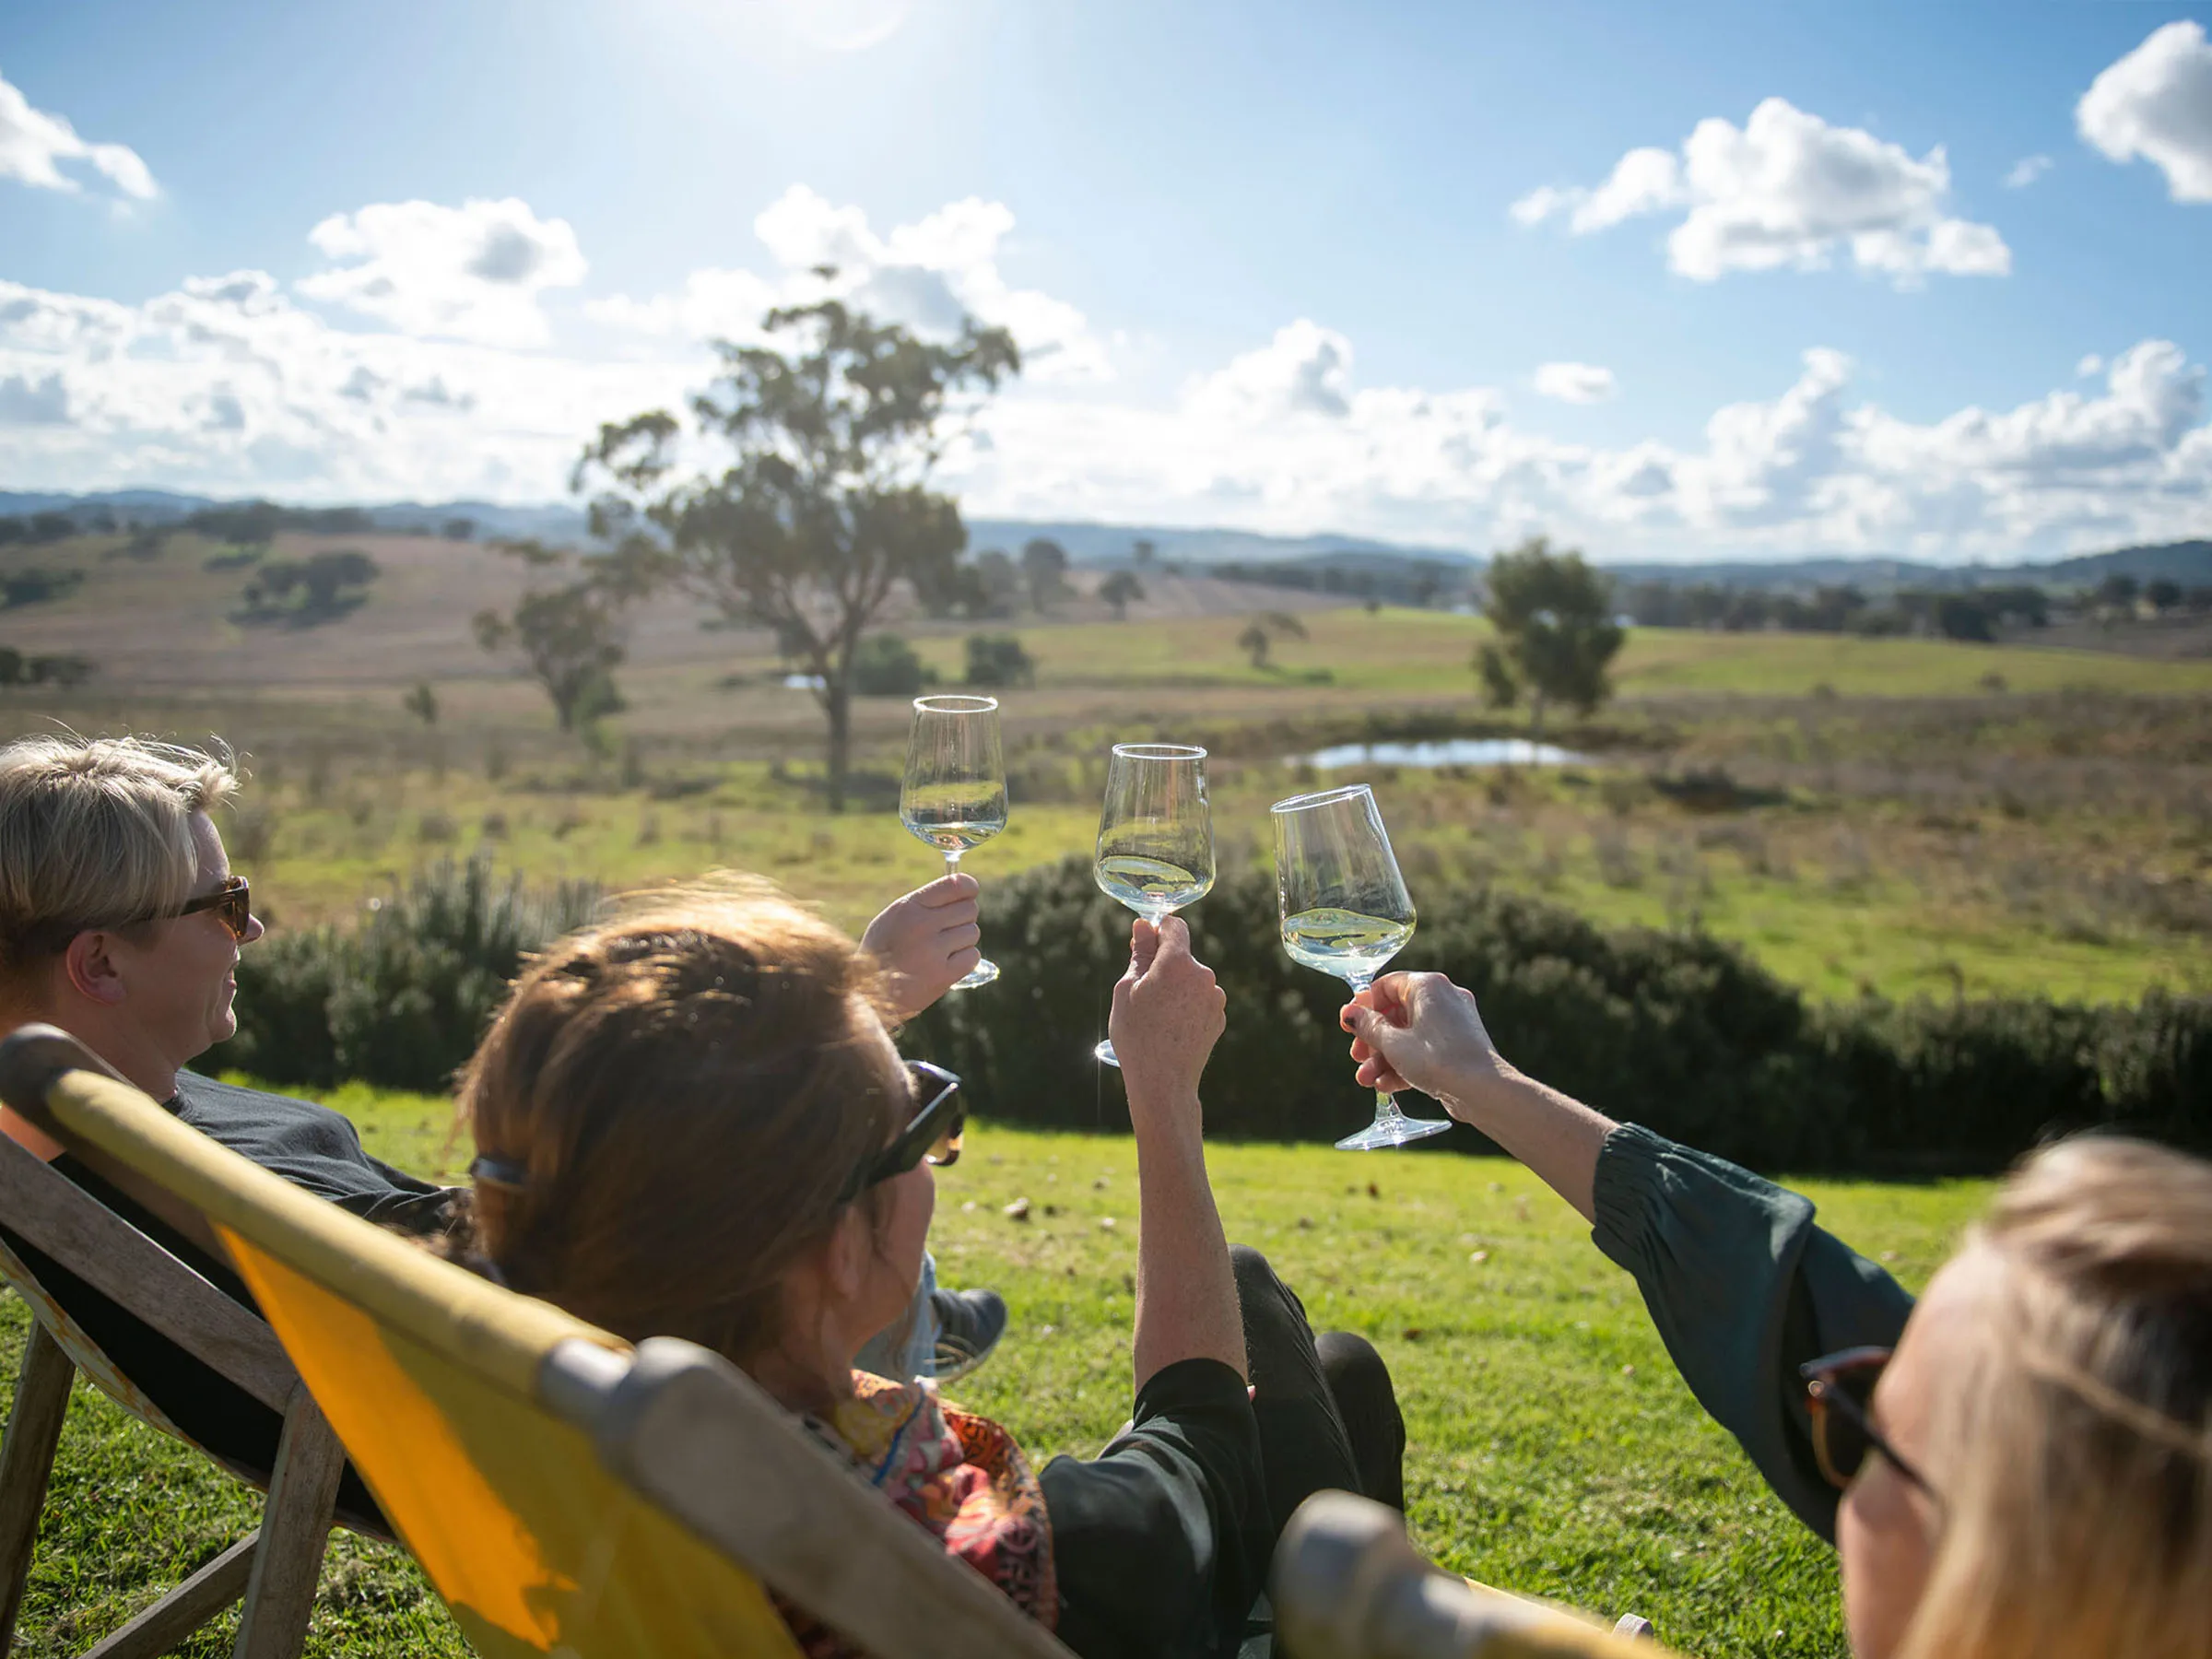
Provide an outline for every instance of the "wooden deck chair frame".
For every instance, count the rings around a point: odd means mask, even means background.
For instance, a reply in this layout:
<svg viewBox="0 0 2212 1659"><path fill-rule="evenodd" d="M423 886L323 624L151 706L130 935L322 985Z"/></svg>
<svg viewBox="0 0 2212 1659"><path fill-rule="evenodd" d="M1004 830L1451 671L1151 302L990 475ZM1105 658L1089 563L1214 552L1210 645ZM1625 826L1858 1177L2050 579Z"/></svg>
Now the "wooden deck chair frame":
<svg viewBox="0 0 2212 1659"><path fill-rule="evenodd" d="M189 1265L13 1140L0 1135L0 1218L22 1239L280 1416L284 1422L260 1525L87 1652L87 1659L144 1659L166 1652L241 1598L246 1602L234 1649L235 1659L295 1659L302 1648L346 1458L272 1329ZM39 1523L79 1359L97 1375L105 1359L50 1302L34 1281L15 1286L34 1310L5 1433L0 1439L0 1653L9 1649L27 1587ZM66 1037L44 1044L46 1053L81 1067L99 1064ZM177 1432L165 1421L122 1398L117 1402L164 1433ZM40 1063L36 1046L13 1052L16 1063ZM259 1485L250 1472L224 1464L229 1472Z"/></svg>
<svg viewBox="0 0 2212 1659"><path fill-rule="evenodd" d="M710 1351L673 1338L648 1339L632 1349L554 1309L499 1288L299 1191L181 1124L128 1084L88 1069L90 1058L63 1033L34 1026L0 1042L0 1099L72 1144L93 1145L198 1214L241 1248L410 1334L453 1363L527 1392L534 1406L583 1432L614 1479L769 1589L839 1630L877 1659L972 1659L980 1653L1025 1659L1068 1659L1069 1650L889 1504L738 1370ZM369 1448L354 1447L356 1464L405 1540L408 1519L382 1492ZM535 1343L509 1337L511 1327L535 1334Z"/></svg>
<svg viewBox="0 0 2212 1659"><path fill-rule="evenodd" d="M1650 1628L1641 1618L1625 1618L1611 1631L1571 1613L1472 1583L1422 1560L1407 1538L1400 1514L1346 1491L1326 1491L1312 1496L1294 1513L1278 1541L1272 1571L1272 1595L1281 1652L1300 1659L1667 1659L1666 1652L1643 1637Z"/></svg>

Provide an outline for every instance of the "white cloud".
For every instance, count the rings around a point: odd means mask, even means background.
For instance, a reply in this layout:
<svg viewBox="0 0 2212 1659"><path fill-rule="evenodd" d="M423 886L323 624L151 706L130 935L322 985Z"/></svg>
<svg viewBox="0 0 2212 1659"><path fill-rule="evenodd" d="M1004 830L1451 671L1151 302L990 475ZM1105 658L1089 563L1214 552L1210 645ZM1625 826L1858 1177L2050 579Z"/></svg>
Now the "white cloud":
<svg viewBox="0 0 2212 1659"><path fill-rule="evenodd" d="M1352 354L1349 342L1340 334L1302 318L1278 330L1268 345L1234 358L1225 368L1195 380L1186 390L1186 399L1193 409L1232 420L1262 420L1276 417L1305 415L1336 418L1347 415Z"/></svg>
<svg viewBox="0 0 2212 1659"><path fill-rule="evenodd" d="M2103 70L2079 101L2075 114L2081 136L2112 160L2124 163L2139 157L2152 161L2165 172L2171 198L2178 203L2212 203L2212 46L2201 23L2179 20L2156 29L2138 47Z"/></svg>
<svg viewBox="0 0 2212 1659"><path fill-rule="evenodd" d="M78 136L66 118L34 108L19 89L0 76L0 179L12 179L29 186L76 193L82 189L80 181L61 170L60 162L84 162L126 196L140 200L153 199L159 192L149 169L134 150L118 143L89 143Z"/></svg>
<svg viewBox="0 0 2212 1659"><path fill-rule="evenodd" d="M2053 166L2053 159L2047 155L2036 154L2024 157L2008 171L2002 182L2005 187L2010 189L2021 189L2032 185Z"/></svg>
<svg viewBox="0 0 2212 1659"><path fill-rule="evenodd" d="M1906 287L1931 274L2003 276L2010 270L2010 252L1994 228L1949 216L1950 171L1941 146L1921 158L1860 129L1833 126L1778 97L1760 102L1741 130L1720 117L1700 121L1677 154L1650 147L1629 151L1596 190L1546 186L1512 204L1512 216L1524 225L1564 218L1574 234L1589 234L1641 215L1684 210L1685 216L1667 237L1670 266L1693 280L1712 281L1731 271L1824 268L1843 253L1861 270L1882 273Z"/></svg>
<svg viewBox="0 0 2212 1659"><path fill-rule="evenodd" d="M2055 393L2009 410L1965 409L1933 424L1908 423L1853 395L1853 363L1833 349L1806 350L1793 382L1774 396L1718 408L1691 446L1649 439L1615 448L1570 443L1511 421L1496 391L1358 386L1347 341L1302 320L1213 374L1195 377L1171 408L1006 397L987 412L989 445L959 457L965 503L976 514L1207 523L1294 534L1326 528L1484 548L1541 528L1606 555L1850 551L1936 557L2014 557L2190 535L2212 504L2212 429L2204 425L2204 373L2169 342L2145 341L2116 361L2101 394Z"/></svg>
<svg viewBox="0 0 2212 1659"><path fill-rule="evenodd" d="M1532 377L1533 389L1540 395L1572 404L1591 404L1610 399L1618 389L1614 371L1602 366L1562 361L1541 364Z"/></svg>
<svg viewBox="0 0 2212 1659"><path fill-rule="evenodd" d="M836 206L804 184L794 184L754 219L754 229L774 268L765 276L742 268L710 268L689 274L679 292L641 300L619 295L586 302L586 315L612 327L649 336L757 340L760 317L769 307L837 296L928 335L949 334L965 315L1010 329L1024 353L1024 377L1047 382L1110 379L1109 355L1078 309L1038 290L1015 288L999 269L1001 247L1015 227L1014 214L1002 204L968 197L879 236L857 206ZM821 267L836 267L832 279L817 275Z"/></svg>
<svg viewBox="0 0 2212 1659"><path fill-rule="evenodd" d="M2100 354L2090 353L2083 356L2077 364L2076 372L2078 378L2090 378L2101 374L2104 369L2104 359Z"/></svg>
<svg viewBox="0 0 2212 1659"><path fill-rule="evenodd" d="M302 280L300 291L385 321L406 334L465 339L507 346L535 346L550 337L539 296L546 288L580 284L588 269L572 229L564 219L540 220L525 202L511 198L498 201L473 199L457 208L421 201L373 205L326 218L312 229L308 239L326 258L345 264Z"/></svg>
<svg viewBox="0 0 2212 1659"><path fill-rule="evenodd" d="M15 419L0 447L0 486L86 489L147 485L304 500L356 500L473 496L507 500L559 500L580 445L599 422L676 402L703 377L700 362L595 363L544 352L338 328L291 302L265 272L192 279L137 306L0 282L0 419Z"/></svg>

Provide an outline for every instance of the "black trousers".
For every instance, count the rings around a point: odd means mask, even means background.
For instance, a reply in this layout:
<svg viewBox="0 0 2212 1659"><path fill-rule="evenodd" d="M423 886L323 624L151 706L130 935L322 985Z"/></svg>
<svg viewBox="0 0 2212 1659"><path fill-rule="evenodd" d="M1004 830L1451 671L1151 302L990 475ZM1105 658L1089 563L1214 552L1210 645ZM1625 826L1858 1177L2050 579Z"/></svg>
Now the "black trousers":
<svg viewBox="0 0 2212 1659"><path fill-rule="evenodd" d="M1370 1342L1349 1332L1313 1333L1301 1301L1256 1249L1238 1244L1230 1252L1240 1301L1273 1532L1278 1534L1299 1504L1318 1489L1351 1490L1403 1512L1405 1427L1386 1366Z"/></svg>

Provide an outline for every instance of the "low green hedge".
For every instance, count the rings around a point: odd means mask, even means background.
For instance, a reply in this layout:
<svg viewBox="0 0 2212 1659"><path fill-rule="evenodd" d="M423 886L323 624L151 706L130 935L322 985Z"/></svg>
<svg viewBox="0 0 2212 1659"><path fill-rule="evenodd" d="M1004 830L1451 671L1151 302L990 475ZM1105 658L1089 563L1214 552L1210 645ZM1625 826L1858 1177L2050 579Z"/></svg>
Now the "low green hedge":
<svg viewBox="0 0 2212 1659"><path fill-rule="evenodd" d="M2050 1134L2103 1124L2212 1151L2212 999L2154 994L2136 1006L2088 1006L2035 1000L1811 1005L1735 947L1703 935L1605 929L1546 902L1477 888L1431 897L1402 967L1441 970L1476 993L1499 1048L1521 1068L1607 1112L1756 1168L1903 1173L1994 1170ZM481 861L430 869L356 927L276 934L241 957L238 1034L221 1062L276 1082L324 1087L347 1078L418 1089L442 1088L471 1050L524 953L590 915L596 895L582 886L536 891L497 879ZM995 985L949 996L913 1024L905 1046L960 1071L974 1111L1006 1121L1061 1127L1126 1127L1121 1088L1089 1056L1126 958L1129 914L1100 893L1079 857L988 887L983 900L984 947L1003 971ZM1196 948L1230 993L1230 1024L1206 1073L1207 1132L1217 1137L1332 1140L1364 1122L1372 1103L1355 1086L1337 1018L1343 985L1292 963L1279 947L1272 874L1261 866L1229 876L1189 915ZM1477 1136L1440 1136L1442 1147L1477 1148Z"/></svg>
<svg viewBox="0 0 2212 1659"><path fill-rule="evenodd" d="M1485 888L1432 898L1400 966L1441 971L1475 992L1494 1041L1516 1065L1606 1112L1757 1168L1898 1171L1994 1170L2047 1135L2100 1124L2212 1149L2212 1000L2153 994L2137 1006L2085 1006L2030 1000L1813 1006L1733 947L1703 935L1601 929L1559 906ZM1004 971L994 986L948 997L918 1022L913 1048L960 1071L979 1113L1037 1124L1124 1126L1127 1120L1117 1085L1101 1086L1088 1047L1102 1031L1112 987L1126 964L1129 914L1096 890L1086 862L1074 859L985 889L984 947ZM1342 983L1292 963L1279 946L1273 875L1262 866L1226 878L1189 915L1195 949L1230 993L1230 1027L1206 1074L1208 1134L1290 1140L1332 1139L1364 1123L1371 1102L1355 1087L1337 1013L1347 996ZM1455 1134L1441 1144L1476 1147L1477 1137Z"/></svg>

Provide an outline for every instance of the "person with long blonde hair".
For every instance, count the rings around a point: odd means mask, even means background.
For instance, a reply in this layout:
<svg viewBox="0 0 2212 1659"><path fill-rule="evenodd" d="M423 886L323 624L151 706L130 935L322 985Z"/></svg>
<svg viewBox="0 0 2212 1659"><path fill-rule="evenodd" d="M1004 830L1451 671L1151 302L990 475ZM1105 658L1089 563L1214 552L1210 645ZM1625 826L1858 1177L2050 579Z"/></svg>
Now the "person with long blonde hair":
<svg viewBox="0 0 2212 1659"><path fill-rule="evenodd" d="M1779 1496L1840 1549L1846 1629L1859 1659L2212 1659L2212 1163L2117 1135L2075 1137L2035 1151L2019 1164L1917 1303L1883 1270L1815 1225L1812 1203L1741 1169L1605 1115L1521 1074L1497 1052L1470 993L1438 973L1394 973L1379 980L1342 1012L1359 1080L1372 1088L1421 1089L1522 1160L1591 1221L1598 1248L1634 1275L1669 1353L1703 1406L1735 1435Z"/></svg>

